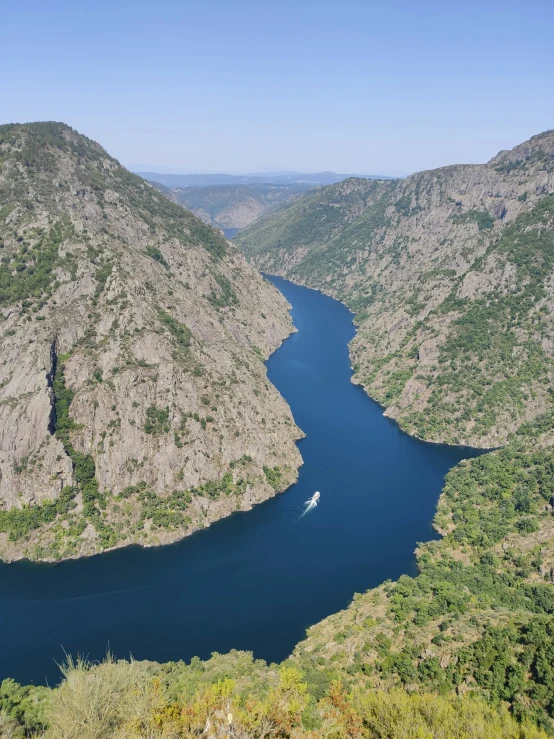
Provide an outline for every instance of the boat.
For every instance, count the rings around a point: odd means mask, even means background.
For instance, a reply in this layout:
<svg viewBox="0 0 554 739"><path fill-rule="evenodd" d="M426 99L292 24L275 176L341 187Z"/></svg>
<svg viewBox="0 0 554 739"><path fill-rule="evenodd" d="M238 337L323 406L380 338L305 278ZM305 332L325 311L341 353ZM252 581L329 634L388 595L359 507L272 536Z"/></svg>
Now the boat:
<svg viewBox="0 0 554 739"><path fill-rule="evenodd" d="M317 503L319 500L320 496L320 492L316 491L312 497L310 501L310 502L315 503Z"/></svg>

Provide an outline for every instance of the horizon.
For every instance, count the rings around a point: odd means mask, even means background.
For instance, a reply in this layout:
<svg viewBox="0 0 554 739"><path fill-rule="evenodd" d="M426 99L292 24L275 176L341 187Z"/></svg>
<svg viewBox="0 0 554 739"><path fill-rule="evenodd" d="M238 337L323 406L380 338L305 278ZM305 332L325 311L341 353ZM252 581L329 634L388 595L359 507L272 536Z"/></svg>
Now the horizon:
<svg viewBox="0 0 554 739"><path fill-rule="evenodd" d="M131 170L176 174L262 174L278 171L356 173L398 177L451 164L480 163L554 126L554 97L546 93L554 87L554 46L551 41L554 4L541 0L480 3L474 0L459 6L424 0L417 5L401 0L392 8L384 3L346 0L339 6L331 0L295 2L284 0L277 6L260 5L250 0L231 5L219 0L201 5L163 0L153 8L149 2L125 0L83 6L60 0L48 5L32 0L24 7L13 5L4 10L5 40L0 53L5 72L0 82L6 121L61 120L96 141ZM542 23L528 22L533 13Z"/></svg>
<svg viewBox="0 0 554 739"><path fill-rule="evenodd" d="M197 175L227 175L241 177L280 176L286 176L324 174L345 175L345 176L372 177L376 175L391 176L402 178L406 177L408 173L393 175L388 175L385 173L359 173L350 172L346 173L323 169L315 169L311 171L301 170L278 170L268 171L264 170L256 171L224 171L215 169L212 171L191 171L160 166L162 167L157 168L153 165L127 164L121 161L121 164L131 171L138 174L143 173L153 174L176 175L188 176Z"/></svg>

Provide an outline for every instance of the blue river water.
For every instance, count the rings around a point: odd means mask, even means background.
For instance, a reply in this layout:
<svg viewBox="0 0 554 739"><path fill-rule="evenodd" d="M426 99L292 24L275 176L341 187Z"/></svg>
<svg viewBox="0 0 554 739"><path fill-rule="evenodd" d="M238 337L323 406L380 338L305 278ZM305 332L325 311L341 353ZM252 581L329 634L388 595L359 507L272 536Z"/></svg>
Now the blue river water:
<svg viewBox="0 0 554 739"><path fill-rule="evenodd" d="M117 656L162 661L209 657L212 651L225 652L233 648L252 650L257 658L278 662L288 655L310 625L347 605L355 592L362 592L388 578L416 573L414 550L417 543L435 537L431 523L445 473L462 458L476 455L478 451L423 443L404 434L360 388L352 384L347 344L355 333L351 314L341 303L314 291L274 277L270 278L292 304L292 316L297 329L267 361L269 377L289 403L297 423L307 435L298 445L304 461L297 485L246 513L238 513L174 545L154 549L128 548L90 558L51 565L20 562L0 566L0 680L8 676L25 683L57 683L65 653L101 659L108 648ZM301 519L302 505L317 490L322 493L319 505Z"/></svg>

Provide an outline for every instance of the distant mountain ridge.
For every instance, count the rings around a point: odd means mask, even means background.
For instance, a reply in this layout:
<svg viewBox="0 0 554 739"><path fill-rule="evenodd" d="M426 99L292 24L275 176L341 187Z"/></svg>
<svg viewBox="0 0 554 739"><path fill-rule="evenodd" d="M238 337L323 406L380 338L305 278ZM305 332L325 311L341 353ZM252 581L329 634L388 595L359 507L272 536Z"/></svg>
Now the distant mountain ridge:
<svg viewBox="0 0 554 739"><path fill-rule="evenodd" d="M201 187L217 185L229 185L290 184L302 184L314 186L318 186L333 184L351 177L366 179L380 179L393 180L395 177L376 175L340 174L332 172L308 173L269 173L236 175L222 174L167 174L143 171L134 174L136 174L151 182L158 182L170 188L181 187Z"/></svg>
<svg viewBox="0 0 554 739"><path fill-rule="evenodd" d="M213 226L225 230L245 228L263 216L299 198L313 186L303 184L278 184L264 183L256 185L216 185L201 187L178 187L170 188L161 183L152 181L152 185L173 201L192 211L196 216Z"/></svg>
<svg viewBox="0 0 554 739"><path fill-rule="evenodd" d="M338 182L353 176L326 172L312 174L288 173L272 173L257 175L228 175L224 174L206 175L200 174L184 175L143 172L137 174L150 182L173 201L185 207L207 223L225 231L245 228L270 213L295 201L311 189ZM371 175L365 179L384 179Z"/></svg>

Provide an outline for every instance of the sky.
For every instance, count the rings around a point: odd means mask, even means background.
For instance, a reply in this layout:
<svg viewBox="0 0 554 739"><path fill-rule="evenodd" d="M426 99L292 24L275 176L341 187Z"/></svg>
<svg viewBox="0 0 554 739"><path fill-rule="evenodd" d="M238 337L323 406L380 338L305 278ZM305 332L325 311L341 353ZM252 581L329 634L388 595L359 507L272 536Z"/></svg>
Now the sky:
<svg viewBox="0 0 554 739"><path fill-rule="evenodd" d="M60 120L99 142L126 166L135 170L202 172L334 171L344 173L400 175L454 163L485 162L499 150L509 148L554 125L554 2L550 0L211 0L92 0L29 0L4 4L2 11L2 41L0 45L0 122Z"/></svg>

